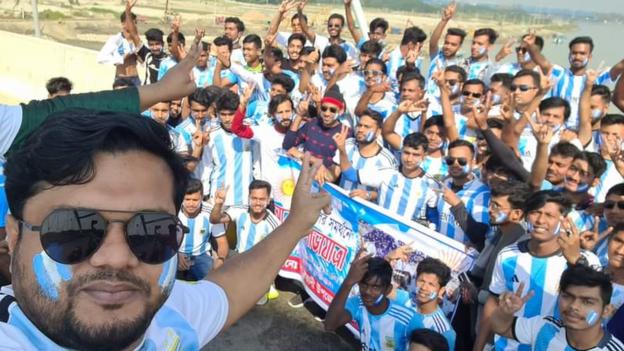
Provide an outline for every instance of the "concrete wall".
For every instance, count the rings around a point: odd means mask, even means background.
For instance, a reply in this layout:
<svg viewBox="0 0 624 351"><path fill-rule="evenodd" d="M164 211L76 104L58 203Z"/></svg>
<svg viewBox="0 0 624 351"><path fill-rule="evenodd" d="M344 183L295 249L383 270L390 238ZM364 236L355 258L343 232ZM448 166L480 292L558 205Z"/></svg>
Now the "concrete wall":
<svg viewBox="0 0 624 351"><path fill-rule="evenodd" d="M0 31L0 41L4 50L0 57L0 103L26 102L33 99L40 99L48 97L45 85L48 79L57 76L65 76L74 83L74 93L111 89L115 71L113 66L101 65L96 62L96 51L72 46L48 40L8 32Z"/></svg>

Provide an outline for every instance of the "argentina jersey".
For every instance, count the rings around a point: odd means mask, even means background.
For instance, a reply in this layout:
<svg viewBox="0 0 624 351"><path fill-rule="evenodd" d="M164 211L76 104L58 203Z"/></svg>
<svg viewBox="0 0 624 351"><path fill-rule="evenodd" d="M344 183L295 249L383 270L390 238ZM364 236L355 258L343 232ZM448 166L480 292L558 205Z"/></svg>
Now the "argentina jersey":
<svg viewBox="0 0 624 351"><path fill-rule="evenodd" d="M170 56L161 61L158 72L158 78L156 79L160 80L166 75L168 71L172 68L178 63L173 57Z"/></svg>
<svg viewBox="0 0 624 351"><path fill-rule="evenodd" d="M0 158L0 228L5 227L5 222L8 211L8 201L6 197L5 188L5 178L3 169L4 163Z"/></svg>
<svg viewBox="0 0 624 351"><path fill-rule="evenodd" d="M198 88L203 88L213 84L214 68L209 66L202 69L196 66L192 68L192 75L194 79L195 83Z"/></svg>
<svg viewBox="0 0 624 351"><path fill-rule="evenodd" d="M438 307L434 312L426 314L419 311L417 306L413 300L408 298L403 305L414 310L418 314L422 317L424 326L424 328L435 331L444 336L447 341L449 346L449 350L455 350L456 333L453 328L450 322L444 313L442 309ZM409 294L400 289L397 289L397 296L401 291L401 298L404 299L403 295ZM398 297L396 302L400 303Z"/></svg>
<svg viewBox="0 0 624 351"><path fill-rule="evenodd" d="M198 256L204 254L210 254L211 247L210 242L211 236L218 237L225 234L225 229L223 224L211 224L209 219L212 208L211 204L203 202L200 211L195 217L188 217L181 208L178 217L183 225L189 228L189 232L184 235L182 243L179 249L179 252L193 256Z"/></svg>
<svg viewBox="0 0 624 351"><path fill-rule="evenodd" d="M555 84L551 91L552 96L560 97L566 100L570 103L571 111L570 116L565 123L567 127L573 130L578 130L579 124L579 106L580 98L584 89L586 80L587 79L586 75L577 76L570 70L558 65L554 65L551 72L551 77L555 82ZM615 82L611 79L610 68L607 68L600 73L594 84L599 85L606 85L612 87Z"/></svg>
<svg viewBox="0 0 624 351"><path fill-rule="evenodd" d="M466 71L467 75L467 80L475 79L479 79L486 83L486 85L489 84L490 74L490 68L494 65L489 59L485 61L475 61L471 58L467 58L461 65Z"/></svg>
<svg viewBox="0 0 624 351"><path fill-rule="evenodd" d="M412 331L423 327L422 317L409 308L401 306L393 301L388 301L388 307L385 312L379 315L374 315L368 312L362 301L360 295L348 298L344 308L350 313L352 319L358 324L360 335L361 349L368 351L402 351L407 350L410 335Z"/></svg>
<svg viewBox="0 0 624 351"><path fill-rule="evenodd" d="M393 96L389 93L385 93L383 98L377 102L368 104L368 108L379 113L384 121L396 110L396 102Z"/></svg>
<svg viewBox="0 0 624 351"><path fill-rule="evenodd" d="M531 345L533 351L561 351L578 350L567 343L566 329L562 321L552 316L538 316L531 318L516 318L512 327L514 336L519 341ZM619 351L624 350L624 344L604 329L604 336L595 347L587 350L596 351Z"/></svg>
<svg viewBox="0 0 624 351"><path fill-rule="evenodd" d="M605 269L608 265L608 249L609 239L610 235L609 235L595 245L594 252L598 257L601 265ZM599 233L603 233L609 227L604 216L600 218L599 227Z"/></svg>
<svg viewBox="0 0 624 351"><path fill-rule="evenodd" d="M439 89L435 81L432 80L433 74L438 71L444 71L446 67L459 64L459 60L455 57L448 60L444 55L442 50L439 50L437 54L431 57L431 60L427 71L426 78L426 93L431 96L439 98L440 94Z"/></svg>
<svg viewBox="0 0 624 351"><path fill-rule="evenodd" d="M620 183L624 182L624 177L619 173L612 160L605 159L606 165L606 170L601 176L598 184L590 189L589 193L594 196L595 202L600 203L604 202L606 197L607 192L614 186ZM599 150L595 152L601 152Z"/></svg>
<svg viewBox="0 0 624 351"><path fill-rule="evenodd" d="M505 247L497 256L489 289L492 294L496 295L517 290L520 283L525 283L525 291L534 291L533 297L516 313L516 317L530 318L531 317L558 314L557 305L560 278L562 274L568 267L568 263L562 253L546 257L537 257L530 254L528 247L528 239ZM496 335L495 340L496 350L530 350L529 345L520 345L513 340L502 337ZM598 267L599 263L598 258L592 253L581 249L581 254L586 258L589 265Z"/></svg>
<svg viewBox="0 0 624 351"><path fill-rule="evenodd" d="M473 176L474 179L463 185L462 189L456 193L463 203L467 211L477 222L487 224L489 223L489 219L488 208L490 200L490 192L488 187L475 177ZM445 201L439 201L438 206L438 212L440 216L438 228L439 232L453 239L463 243L469 243L468 237L459 225L451 211L451 206ZM444 181L448 188L452 188L452 179L449 178Z"/></svg>
<svg viewBox="0 0 624 351"><path fill-rule="evenodd" d="M346 147L347 156L351 163L354 170L370 174L378 173L381 170L391 169L396 170L398 166L395 158L388 149L381 147L379 151L376 155L369 157L364 157L360 154L358 146L354 138L351 138L346 141L345 149ZM364 189L370 191L376 190L376 188L363 185L359 183L351 181L341 176L339 186L349 192L356 189ZM335 163L339 163L339 153L336 153L334 160Z"/></svg>
<svg viewBox="0 0 624 351"><path fill-rule="evenodd" d="M223 328L227 319L229 307L227 297L223 289L214 283L205 280L191 283L180 281L175 281L171 293L152 319L140 343L134 350L141 351L170 350L199 350L211 341ZM6 321L0 319L0 348L4 350L38 351L45 350L70 350L60 346L43 334L30 320L20 308L16 302L10 302L11 296L0 293L0 307L6 310L0 311L0 315L4 316L6 311ZM8 289L4 287L1 292L6 293Z"/></svg>
<svg viewBox="0 0 624 351"><path fill-rule="evenodd" d="M585 231L589 231L593 230L594 224L594 216L586 211L582 210L572 209L568 215L574 225L579 233Z"/></svg>
<svg viewBox="0 0 624 351"><path fill-rule="evenodd" d="M226 210L226 214L230 217L231 221L235 222L236 227L237 241L236 250L239 254L249 250L267 236L279 226L279 221L273 213L267 210L265 218L257 223L253 222L248 206L232 206Z"/></svg>
<svg viewBox="0 0 624 351"><path fill-rule="evenodd" d="M396 214L405 218L417 220L426 218L427 208L435 208L438 202L439 197L437 193L433 190L435 187L429 179L423 177L409 178L405 177L400 171L388 169L371 172L367 170L358 173L362 184L373 187L378 189L378 205Z"/></svg>
<svg viewBox="0 0 624 351"><path fill-rule="evenodd" d="M421 164L421 168L429 175L435 178L440 179L444 177L448 174L448 166L442 157L440 158L434 158L426 155L424 160Z"/></svg>
<svg viewBox="0 0 624 351"><path fill-rule="evenodd" d="M387 68L388 76L392 83L393 90L398 93L399 87L399 83L396 76L397 72L400 67L405 65L406 61L401 52L401 50L398 46L397 48L390 52L388 61L386 62ZM422 57L418 57L415 63L416 68L422 72L423 61Z"/></svg>
<svg viewBox="0 0 624 351"><path fill-rule="evenodd" d="M455 117L456 127L459 135L459 139L465 140L476 145L477 135L476 131L468 126L468 117L465 116L459 113L454 113Z"/></svg>
<svg viewBox="0 0 624 351"><path fill-rule="evenodd" d="M230 186L224 205L226 206L247 204L249 191L248 187L254 177L254 172L259 170L259 148L255 141L241 138L219 127L211 132L211 138L207 147L212 156L212 169L210 177L210 193L213 198L218 189L227 185Z"/></svg>

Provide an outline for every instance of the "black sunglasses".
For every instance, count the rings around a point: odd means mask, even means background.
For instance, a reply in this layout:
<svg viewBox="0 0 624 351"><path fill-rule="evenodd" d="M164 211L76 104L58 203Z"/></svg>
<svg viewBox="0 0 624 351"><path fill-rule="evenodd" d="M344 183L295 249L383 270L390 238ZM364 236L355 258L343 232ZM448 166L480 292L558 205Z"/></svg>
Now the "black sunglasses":
<svg viewBox="0 0 624 351"><path fill-rule="evenodd" d="M336 114L338 112L338 108L335 107L321 106L321 111L323 112L327 112L328 110L332 113Z"/></svg>
<svg viewBox="0 0 624 351"><path fill-rule="evenodd" d="M516 47L515 50L517 53L521 53L523 54L527 52L527 49L522 47Z"/></svg>
<svg viewBox="0 0 624 351"><path fill-rule="evenodd" d="M462 157L457 158L448 156L444 158L447 165L453 165L456 161L458 162L460 166L465 166L467 163L468 162L466 158Z"/></svg>
<svg viewBox="0 0 624 351"><path fill-rule="evenodd" d="M530 90L536 88L525 84L517 85L512 84L511 87L511 91L514 92L519 89L522 92L526 92Z"/></svg>
<svg viewBox="0 0 624 351"><path fill-rule="evenodd" d="M607 209L613 209L617 204L617 206L620 210L624 210L624 201L605 201L604 204L604 208Z"/></svg>
<svg viewBox="0 0 624 351"><path fill-rule="evenodd" d="M176 255L182 241L183 235L190 231L175 216L165 212L151 212L147 211L135 212L112 210L100 210L76 208L63 208L52 211L43 221L39 227L20 220L24 227L32 231L40 231L40 240L44 250L54 261L64 264L75 264L86 260L98 250L104 240L109 223L123 223L126 234L126 240L132 252L140 261L150 264L161 264ZM101 216L100 211L104 212L125 213L135 213L128 221L113 220L110 221Z"/></svg>
<svg viewBox="0 0 624 351"><path fill-rule="evenodd" d="M481 93L470 92L468 91L463 91L462 94L464 96L469 97L467 96L472 96L474 98L481 98L483 94Z"/></svg>

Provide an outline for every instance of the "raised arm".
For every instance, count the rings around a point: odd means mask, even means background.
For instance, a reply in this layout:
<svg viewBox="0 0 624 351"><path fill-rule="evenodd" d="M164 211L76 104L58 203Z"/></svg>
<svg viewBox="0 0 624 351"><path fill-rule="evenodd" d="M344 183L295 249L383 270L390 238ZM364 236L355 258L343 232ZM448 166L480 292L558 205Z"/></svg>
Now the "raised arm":
<svg viewBox="0 0 624 351"><path fill-rule="evenodd" d="M307 0L303 0L299 2L297 6L297 10L299 15L300 24L303 32L311 43L315 44L316 35L314 31L309 26L303 14L303 10L306 4Z"/></svg>
<svg viewBox="0 0 624 351"><path fill-rule="evenodd" d="M535 43L535 39L536 37L534 32L530 32L527 36L524 37L521 46L527 49L530 55L532 60L541 68L543 72L547 72L548 73L552 71L553 65L548 60L540 51L539 47Z"/></svg>
<svg viewBox="0 0 624 351"><path fill-rule="evenodd" d="M136 4L138 0L126 0L125 5L126 3L125 10L125 19L124 26L126 31L129 37L128 39L132 41L137 49L142 46L142 42L138 33L137 27L135 22L132 18L132 9Z"/></svg>
<svg viewBox="0 0 624 351"><path fill-rule="evenodd" d="M587 78L585 84L585 86L580 98L579 107L579 126L578 137L583 147L587 146L592 141L592 127L591 104L591 94L594 83L598 75L598 72L594 70L587 70L586 73Z"/></svg>
<svg viewBox="0 0 624 351"><path fill-rule="evenodd" d="M357 30L354 22L355 22L353 17L351 4L353 0L344 0L345 10L345 14L347 25L348 28L353 38L356 45L359 43L362 38L362 34Z"/></svg>
<svg viewBox="0 0 624 351"><path fill-rule="evenodd" d="M456 12L457 5L455 0L453 0L449 5L442 10L441 20L437 24L431 36L429 44L429 55L431 59L438 53L439 47L439 42L445 28L450 20L452 19Z"/></svg>
<svg viewBox="0 0 624 351"><path fill-rule="evenodd" d="M433 74L433 78L438 86L440 91L440 99L442 107L443 113L443 117L444 125L446 129L449 142L459 139L459 133L456 124L455 117L450 100L450 88L446 85L443 71L439 70Z"/></svg>
<svg viewBox="0 0 624 351"><path fill-rule="evenodd" d="M352 319L351 313L347 310L346 305L351 289L362 280L368 269L368 261L372 255L368 255L361 257L361 252L358 252L355 259L352 263L347 276L341 285L339 290L332 301L327 311L327 314L324 322L326 331L333 331L351 321Z"/></svg>
<svg viewBox="0 0 624 351"><path fill-rule="evenodd" d="M179 31L181 24L181 16L178 15L173 18L171 25L172 33L171 54L177 62L181 61L186 55L183 48L181 47L178 35L179 35Z"/></svg>
<svg viewBox="0 0 624 351"><path fill-rule="evenodd" d="M524 304L534 295L533 291L531 291L524 296L522 296L524 288L524 283L521 282L516 292L506 292L500 295L498 306L492 315L491 320L491 325L495 333L496 333L504 337L514 339L513 325L514 321L514 314L521 309Z"/></svg>
<svg viewBox="0 0 624 351"><path fill-rule="evenodd" d="M267 32L267 35L271 36L275 35L278 31L285 14L292 9L296 8L298 4L297 0L283 0L278 8L278 10L271 21L269 28Z"/></svg>
<svg viewBox="0 0 624 351"><path fill-rule="evenodd" d="M227 193L229 189L229 184L224 187L219 189L215 192L214 205L209 218L211 223L214 224L222 223L223 224L228 224L231 220L228 214L223 211L223 205L227 196Z"/></svg>
<svg viewBox="0 0 624 351"><path fill-rule="evenodd" d="M317 220L322 209L326 209L330 204L330 196L326 193L311 193L312 181L320 165L318 161L311 164L311 156L307 153L304 158L302 170L299 176L292 201L290 214L286 220L269 235L250 250L242 254L229 259L224 265L210 274L209 279L224 289L229 302L228 315L224 328L229 327L251 309L267 290L285 261L299 241L308 234Z"/></svg>
<svg viewBox="0 0 624 351"><path fill-rule="evenodd" d="M616 84L613 95L612 100L615 106L622 112L624 112L624 77L621 75Z"/></svg>
<svg viewBox="0 0 624 351"><path fill-rule="evenodd" d="M553 136L553 130L548 126L529 119L529 120L534 136L538 142L536 156L532 166L532 171L529 180L529 185L535 190L539 190L541 187L546 175L548 166L549 146Z"/></svg>

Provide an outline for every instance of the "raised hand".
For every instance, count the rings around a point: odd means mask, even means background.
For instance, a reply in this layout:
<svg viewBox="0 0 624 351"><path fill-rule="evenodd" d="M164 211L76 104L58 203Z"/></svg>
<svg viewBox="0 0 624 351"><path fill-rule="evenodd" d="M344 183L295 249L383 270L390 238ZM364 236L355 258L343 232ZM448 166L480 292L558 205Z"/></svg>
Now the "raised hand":
<svg viewBox="0 0 624 351"><path fill-rule="evenodd" d="M345 151L346 143L346 139L348 138L349 128L345 125L343 124L340 132L333 135L333 139L336 144L338 149L342 152Z"/></svg>
<svg viewBox="0 0 624 351"><path fill-rule="evenodd" d="M487 119L488 121L488 114L491 107L491 93L489 92L487 93L486 108L480 108L477 106L472 106L472 115L479 129L484 130L488 129Z"/></svg>
<svg viewBox="0 0 624 351"><path fill-rule="evenodd" d="M499 301L498 308L504 313L508 315L513 315L520 310L529 299L534 295L533 291L528 292L525 296L522 296L524 288L524 282L521 282L516 292L505 292L499 296Z"/></svg>
<svg viewBox="0 0 624 351"><path fill-rule="evenodd" d="M391 251L386 255L386 259L391 261L396 260L400 260L406 262L408 262L411 255L414 251L414 250L409 244L398 247L397 249Z"/></svg>
<svg viewBox="0 0 624 351"><path fill-rule="evenodd" d="M173 33L179 33L180 28L182 24L181 17L180 15L177 15L173 17L171 24L171 29Z"/></svg>
<svg viewBox="0 0 624 351"><path fill-rule="evenodd" d="M600 217L596 216L594 218L594 225L593 230L589 231L584 231L580 233L580 243L582 248L589 251L593 251L597 244L604 240L608 235L612 233L614 227L609 227L601 233L599 231Z"/></svg>
<svg viewBox="0 0 624 351"><path fill-rule="evenodd" d="M443 9L442 14L442 21L446 21L447 22L451 20L454 16L456 12L457 6L457 4L455 0L453 0L448 6Z"/></svg>
<svg viewBox="0 0 624 351"><path fill-rule="evenodd" d="M215 193L215 198L214 200L215 204L223 204L225 201L229 189L229 185L225 185L225 186L218 189Z"/></svg>
<svg viewBox="0 0 624 351"><path fill-rule="evenodd" d="M514 50L513 48L516 42L516 38L510 38L501 48L499 52L496 56L496 60L499 61L503 60L506 57L512 54Z"/></svg>
<svg viewBox="0 0 624 351"><path fill-rule="evenodd" d="M299 5L299 2L296 0L283 0L280 5L278 9L279 12L282 13L286 13L291 10L295 8Z"/></svg>
<svg viewBox="0 0 624 351"><path fill-rule="evenodd" d="M581 242L579 234L577 229L572 220L568 217L561 217L561 228L557 238L557 241L562 250L562 252L567 261L572 264L575 264L581 256L580 252L581 246Z"/></svg>
<svg viewBox="0 0 624 351"><path fill-rule="evenodd" d="M246 86L240 99L240 106L242 107L246 107L254 91L255 91L256 86L257 85L253 82Z"/></svg>
<svg viewBox="0 0 624 351"><path fill-rule="evenodd" d="M545 94L552 89L554 85L554 81L550 78L551 72L547 72L545 75L542 70L542 69L538 67L538 72L540 76L540 90L542 94Z"/></svg>
<svg viewBox="0 0 624 351"><path fill-rule="evenodd" d="M428 108L429 103L428 99L424 98L416 102L414 102L411 100L405 100L401 102L397 108L398 111L403 114L414 112L423 112L427 110Z"/></svg>
<svg viewBox="0 0 624 351"><path fill-rule="evenodd" d="M532 46L535 45L536 37L536 32L534 29L530 29L528 33L522 40L521 46L524 48L527 48Z"/></svg>
<svg viewBox="0 0 624 351"><path fill-rule="evenodd" d="M355 260L351 264L347 276L345 279L345 283L351 285L355 285L361 281L368 270L368 262L372 256L372 254L362 255L364 249L360 249L355 256Z"/></svg>
<svg viewBox="0 0 624 351"><path fill-rule="evenodd" d="M597 70L590 69L586 71L587 81L586 79L586 84L590 86L593 86L596 81L598 77L600 72Z"/></svg>
<svg viewBox="0 0 624 351"><path fill-rule="evenodd" d="M126 12L130 12L135 5L137 4L138 0L126 0L125 3L125 10ZM127 16L126 18L128 18Z"/></svg>
<svg viewBox="0 0 624 351"><path fill-rule="evenodd" d="M200 119L195 119L195 125L196 129L194 133L193 134L192 139L194 148L199 148L203 146L204 144L204 133L203 133Z"/></svg>
<svg viewBox="0 0 624 351"><path fill-rule="evenodd" d="M317 172L322 164L320 160L312 158L309 152L306 152L303 158L301 171L297 182L291 203L291 210L286 221L295 221L307 227L311 228L317 220L321 210L327 213L330 211L331 199L330 195L324 191L316 192L312 192L312 183Z"/></svg>
<svg viewBox="0 0 624 351"><path fill-rule="evenodd" d="M369 89L374 92L381 93L389 92L392 90L390 82L386 80L374 85Z"/></svg>
<svg viewBox="0 0 624 351"><path fill-rule="evenodd" d="M431 78L441 90L445 90L446 92L450 92L450 88L446 85L445 75L443 70L438 70L433 73Z"/></svg>
<svg viewBox="0 0 624 351"><path fill-rule="evenodd" d="M301 12L305 8L307 1L308 0L302 0L297 3L297 10Z"/></svg>
<svg viewBox="0 0 624 351"><path fill-rule="evenodd" d="M529 117L528 120L532 130L534 136L539 144L549 145L553 137L553 129L547 125L536 121ZM539 111L536 112L539 121L541 118Z"/></svg>
<svg viewBox="0 0 624 351"><path fill-rule="evenodd" d="M334 75L347 74L352 72L353 71L353 67L357 64L355 60L349 60L351 59L347 60L343 63L339 65L339 66L334 73Z"/></svg>
<svg viewBox="0 0 624 351"><path fill-rule="evenodd" d="M277 36L277 34L267 34L264 39L264 40L265 47L269 47L267 48L273 47Z"/></svg>

